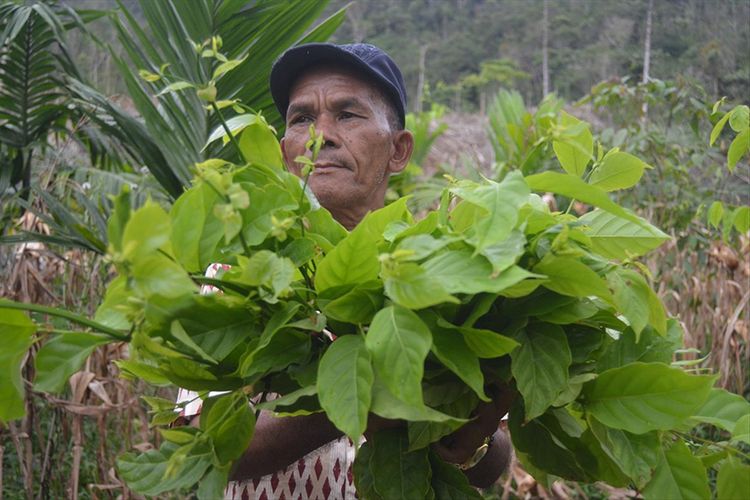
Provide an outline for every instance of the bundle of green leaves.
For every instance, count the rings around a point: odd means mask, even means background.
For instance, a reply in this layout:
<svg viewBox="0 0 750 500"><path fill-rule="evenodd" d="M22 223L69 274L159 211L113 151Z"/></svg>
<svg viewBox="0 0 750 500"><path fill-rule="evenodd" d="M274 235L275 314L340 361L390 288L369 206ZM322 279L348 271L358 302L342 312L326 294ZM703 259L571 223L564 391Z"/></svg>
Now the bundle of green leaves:
<svg viewBox="0 0 750 500"><path fill-rule="evenodd" d="M740 444L749 442L750 402L714 386L715 376L693 374L671 362L683 336L678 322L668 317L636 258L661 244L668 236L611 200L606 192L636 183L645 166L636 158L615 150L599 156L586 181L582 177L592 146L587 126L564 114L555 151L566 173L546 172L526 177L512 171L500 182L453 181L443 193L439 208L414 221L404 198L368 215L349 233L317 204L304 182L284 170L274 133L260 116L245 118L238 144L249 164L239 166L217 159L196 165L193 184L168 211L152 201L133 211L127 191L118 196L109 226L109 255L118 272L93 320L53 311L94 331L53 333L37 355L35 388L58 392L98 344L127 340L131 358L118 363L124 376L201 392L228 391L205 399L200 427L165 427L176 418L173 401L145 397L166 442L158 450L121 456L118 471L132 490L148 495L197 487L198 497L220 497L232 465L252 439L256 410L265 409L287 416L323 412L344 433L357 442L366 429L369 415L404 420L404 428L376 433L358 452L354 470L359 494L366 498L479 498L461 473L432 454L429 445L466 423L490 383L509 384L519 392L509 416L509 427L518 458L541 481L559 478L634 487L650 498L711 497L706 468L717 467L719 496L742 493L749 468ZM0 416L5 421L23 414L19 366L39 327L16 309L49 310L5 302L1 327L5 345ZM552 212L534 191L555 193L596 207L582 217ZM719 427L723 441L694 446L688 431L702 422ZM203 271L214 261L232 266L213 278L204 278ZM209 284L223 292L201 296L199 286Z"/></svg>

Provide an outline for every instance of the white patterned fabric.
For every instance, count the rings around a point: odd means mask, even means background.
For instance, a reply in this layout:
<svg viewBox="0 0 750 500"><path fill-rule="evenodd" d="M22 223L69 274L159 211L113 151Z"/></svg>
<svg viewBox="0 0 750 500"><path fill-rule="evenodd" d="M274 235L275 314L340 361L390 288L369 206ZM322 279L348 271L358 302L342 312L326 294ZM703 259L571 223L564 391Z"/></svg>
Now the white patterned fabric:
<svg viewBox="0 0 750 500"><path fill-rule="evenodd" d="M352 468L355 455L355 447L348 438L342 437L315 450L289 466L284 470L254 480L230 482L225 492L225 500L347 500L357 498L353 481Z"/></svg>
<svg viewBox="0 0 750 500"><path fill-rule="evenodd" d="M225 500L347 500L357 498L353 481L352 468L355 455L355 446L348 438L344 436L313 451L281 471L252 480L230 482L225 491ZM184 423L187 418L200 414L203 402L196 392L179 388L176 402L185 406L177 409ZM213 279L220 270L229 270L230 266L223 264L211 264L206 271L205 276ZM219 289L210 285L202 285L200 294L221 293ZM223 392L210 392L209 396L221 394ZM330 338L335 338L326 331Z"/></svg>

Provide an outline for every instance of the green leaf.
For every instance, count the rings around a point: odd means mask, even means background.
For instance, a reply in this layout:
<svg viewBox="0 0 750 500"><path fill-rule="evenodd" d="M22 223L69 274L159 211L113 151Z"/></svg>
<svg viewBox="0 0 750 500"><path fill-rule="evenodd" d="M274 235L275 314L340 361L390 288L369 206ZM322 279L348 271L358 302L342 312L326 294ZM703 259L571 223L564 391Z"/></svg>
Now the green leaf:
<svg viewBox="0 0 750 500"><path fill-rule="evenodd" d="M197 483L211 464L211 451L206 447L197 447L190 453L180 453L184 458L173 473L166 477L168 461L180 448L175 443L166 442L157 450L153 450L137 455L128 452L117 459L117 468L120 476L132 490L147 496L155 496L165 492L189 487Z"/></svg>
<svg viewBox="0 0 750 500"><path fill-rule="evenodd" d="M717 479L717 497L719 500L742 499L750 498L750 481L747 480L750 478L750 465L744 464L733 458L730 458L722 463L719 469Z"/></svg>
<svg viewBox="0 0 750 500"><path fill-rule="evenodd" d="M437 456L434 452L430 451L429 458L432 469L431 485L435 495L435 500L480 500L482 497L475 488L470 485L465 474L453 465L446 463Z"/></svg>
<svg viewBox="0 0 750 500"><path fill-rule="evenodd" d="M732 433L732 442L743 442L750 445L750 415L746 415L737 420L734 429Z"/></svg>
<svg viewBox="0 0 750 500"><path fill-rule="evenodd" d="M735 209L733 217L733 225L738 232L743 234L750 230L750 206L743 206Z"/></svg>
<svg viewBox="0 0 750 500"><path fill-rule="evenodd" d="M215 365L219 363L201 348L187 333L178 320L173 320L170 326L170 332L173 337L187 347L205 361Z"/></svg>
<svg viewBox="0 0 750 500"><path fill-rule="evenodd" d="M644 498L657 500L666 499L710 499L711 497L706 470L699 459L693 456L684 442L678 439L669 449L660 452L659 462L654 472L652 480L648 483L643 491Z"/></svg>
<svg viewBox="0 0 750 500"><path fill-rule="evenodd" d="M666 317L658 298L646 281L639 273L626 269L620 268L608 274L608 281L614 293L614 304L631 325L636 337L637 343L641 333L646 326L650 324L662 334L666 333ZM661 315L658 310L651 312L652 304L656 307L661 307Z"/></svg>
<svg viewBox="0 0 750 500"><path fill-rule="evenodd" d="M345 228L333 218L329 211L323 208L311 211L306 214L306 219L310 224L310 234L323 237L329 245L336 245L349 234ZM324 252L330 251L330 248L323 247Z"/></svg>
<svg viewBox="0 0 750 500"><path fill-rule="evenodd" d="M249 207L240 211L242 218L242 233L248 246L260 245L268 236L272 228L272 216L280 211L297 209L297 202L288 190L275 184L271 184L261 187L242 182L243 186L247 192L251 201Z"/></svg>
<svg viewBox="0 0 750 500"><path fill-rule="evenodd" d="M730 172L732 172L739 161L750 149L750 129L746 128L735 137L729 147L727 155L727 165Z"/></svg>
<svg viewBox="0 0 750 500"><path fill-rule="evenodd" d="M374 316L383 306L384 299L381 281L372 281L357 285L353 288L346 286L347 291L328 302L327 297L328 292L338 291L338 288L330 288L318 295L318 304L326 316L332 319L357 324L366 324L371 322Z"/></svg>
<svg viewBox="0 0 750 500"><path fill-rule="evenodd" d="M122 240L122 254L124 259L135 260L142 256L148 256L166 244L169 240L171 231L169 215L158 205L152 201L148 201L139 209L132 213L124 229Z"/></svg>
<svg viewBox="0 0 750 500"><path fill-rule="evenodd" d="M81 332L73 332L56 335L44 344L36 356L35 367L37 375L34 384L34 390L58 393L62 391L71 375L77 371L97 346L108 343L113 340L107 336Z"/></svg>
<svg viewBox="0 0 750 500"><path fill-rule="evenodd" d="M519 344L513 339L490 330L467 327L458 327L459 332L463 335L466 343L479 358L495 358L503 356L512 352Z"/></svg>
<svg viewBox="0 0 750 500"><path fill-rule="evenodd" d="M511 353L512 364L511 369L520 393L523 397L526 414L524 420L529 421L545 412L562 390L568 385L568 368L571 363L571 355L563 329L556 325L542 323L529 325L526 330L521 330L515 338L520 342L520 346Z"/></svg>
<svg viewBox="0 0 750 500"><path fill-rule="evenodd" d="M258 409L270 411L275 411L278 413L283 410L276 411L280 407L292 406L300 399L311 396L316 396L318 392L317 385L308 385L310 386L303 387L278 398L266 401L255 405L256 410Z"/></svg>
<svg viewBox="0 0 750 500"><path fill-rule="evenodd" d="M131 206L130 189L129 184L124 184L120 193L113 198L113 206L110 218L107 225L107 238L112 248L117 252L122 252L122 240L125 227L131 215Z"/></svg>
<svg viewBox="0 0 750 500"><path fill-rule="evenodd" d="M255 114L241 114L226 120L227 128L232 132L234 136L238 136L242 130L248 126L257 122L263 119L261 115ZM218 124L209 135L203 148L204 151L209 144L221 138L225 143L229 141L225 128L222 124Z"/></svg>
<svg viewBox="0 0 750 500"><path fill-rule="evenodd" d="M255 163L274 168L281 168L283 162L279 143L274 133L266 123L265 120L257 120L244 128L240 136L239 145L245 159L251 164Z"/></svg>
<svg viewBox="0 0 750 500"><path fill-rule="evenodd" d="M215 217L213 207L219 201L218 194L208 185L203 183L185 192L177 199L170 212L172 223L171 243L176 259L190 272L203 272L209 264L216 261L216 251L224 233L222 221Z"/></svg>
<svg viewBox="0 0 750 500"><path fill-rule="evenodd" d="M386 386L381 379L383 377L376 371L372 392L371 412L384 418L393 419L401 419L413 422L434 422L450 424L457 428L461 425L466 422L466 419L459 418L443 413L425 405L421 402L417 403L409 403L397 398Z"/></svg>
<svg viewBox="0 0 750 500"><path fill-rule="evenodd" d="M192 83L184 81L177 81L167 86L161 91L157 94L157 97L165 94L171 92L175 92L177 91L196 87Z"/></svg>
<svg viewBox="0 0 750 500"><path fill-rule="evenodd" d="M410 452L408 451L408 439L405 432L400 429L379 431L373 437L372 442L373 448L369 466L372 471L376 471L372 477L374 490L382 497L388 499L420 499L425 498L430 487L431 472L427 448Z"/></svg>
<svg viewBox="0 0 750 500"><path fill-rule="evenodd" d="M94 318L96 321L109 327L121 330L128 330L131 326L127 316L128 309L127 300L131 293L127 288L127 276L121 275L110 281L107 287L104 299L97 309Z"/></svg>
<svg viewBox="0 0 750 500"><path fill-rule="evenodd" d="M183 388L196 391L213 390L220 388L224 389L226 382L222 384L218 379L216 375L207 369L201 364L188 358L170 357L160 363L160 368L173 384Z"/></svg>
<svg viewBox="0 0 750 500"><path fill-rule="evenodd" d="M25 392L21 372L26 353L33 343L33 335L37 329L36 325L21 311L0 308L0 338L3 346L0 350L0 422L6 422L23 417L25 413L24 402Z"/></svg>
<svg viewBox="0 0 750 500"><path fill-rule="evenodd" d="M419 309L446 302L458 303L458 299L449 294L443 287L440 281L434 277L418 264L407 262L405 263L395 263L387 270L384 263L382 272L386 295L398 305L412 309Z"/></svg>
<svg viewBox="0 0 750 500"><path fill-rule="evenodd" d="M360 447L356 455L353 467L354 482L358 496L371 500L385 500L374 489L373 479L374 475L370 465L372 460L373 446L371 442L364 442Z"/></svg>
<svg viewBox="0 0 750 500"><path fill-rule="evenodd" d="M170 380L166 377L161 369L150 364L138 362L130 360L116 360L115 364L121 371L121 377L134 380L142 380L157 386L165 386L171 384Z"/></svg>
<svg viewBox="0 0 750 500"><path fill-rule="evenodd" d="M583 129L574 135L565 135L559 140L553 142L553 149L563 169L570 174L575 176L582 177L585 171L587 164L591 160L593 151L593 137L586 123L581 121L564 111L560 111L560 117L561 125L574 130ZM586 125L581 128L580 125Z"/></svg>
<svg viewBox="0 0 750 500"><path fill-rule="evenodd" d="M223 497L228 481L231 465L227 464L226 466L220 467L215 466L211 468L199 482L198 488L196 493L198 500L212 500Z"/></svg>
<svg viewBox="0 0 750 500"><path fill-rule="evenodd" d="M709 224L715 228L718 228L724 214L724 206L722 202L718 201L714 201L710 206L707 212L707 219Z"/></svg>
<svg viewBox="0 0 750 500"><path fill-rule="evenodd" d="M509 413L508 427L515 451L526 470L534 469L565 478L579 480L584 479L585 474L578 462L578 456L553 435L548 425L544 425L540 418L528 421L524 420L524 409L519 397L515 402Z"/></svg>
<svg viewBox="0 0 750 500"><path fill-rule="evenodd" d="M721 133L725 125L731 116L731 112L727 112L715 125L712 130L710 134L710 138L709 145L712 146Z"/></svg>
<svg viewBox="0 0 750 500"><path fill-rule="evenodd" d="M683 333L679 323L671 318L667 323L667 337L662 336L651 327L646 327L637 342L635 334L631 328L626 328L624 325L620 328L622 332L618 340L610 343L603 353L598 356L597 368L599 372L618 367L637 361L646 362L656 362L668 364L672 361L674 351L682 347Z"/></svg>
<svg viewBox="0 0 750 500"><path fill-rule="evenodd" d="M493 268L493 273L497 274L516 263L523 254L525 249L526 238L523 232L514 230L507 239L495 244L485 247L480 253L489 260Z"/></svg>
<svg viewBox="0 0 750 500"><path fill-rule="evenodd" d="M292 240L279 252L280 256L289 258L293 263L295 267L300 267L310 261L316 254L316 248L315 243L312 239L305 237L300 237L300 238Z"/></svg>
<svg viewBox="0 0 750 500"><path fill-rule="evenodd" d="M642 219L639 225L605 211L596 209L582 216L579 220L588 226L586 233L590 240L592 250L605 257L623 260L629 258L641 256L656 248L669 239L669 236Z"/></svg>
<svg viewBox="0 0 750 500"><path fill-rule="evenodd" d="M432 336L426 325L414 312L399 306L391 306L378 311L371 324L365 340L366 347L372 354L373 364L389 390L399 399L407 403L419 405L423 402L421 384L424 367L424 361L432 343Z"/></svg>
<svg viewBox="0 0 750 500"><path fill-rule="evenodd" d="M486 210L486 215L476 222L473 235L470 241L475 245L477 252L507 239L517 224L519 208L528 200L529 189L520 172L512 171L499 183L491 182L487 185L469 186L460 183L449 190L467 201Z"/></svg>
<svg viewBox="0 0 750 500"><path fill-rule="evenodd" d="M269 340L267 344L258 347L242 360L239 370L241 378L256 380L266 373L281 371L289 365L303 359L310 352L310 335L286 329L282 329Z"/></svg>
<svg viewBox="0 0 750 500"><path fill-rule="evenodd" d="M683 371L660 363L647 363L635 362L622 367L608 370L602 373L594 380L584 385L585 408L603 424L616 429L622 429L635 434L641 434L654 430L667 430L675 428L699 409L704 403L714 382L714 377L690 375Z"/></svg>
<svg viewBox="0 0 750 500"><path fill-rule="evenodd" d="M441 328L434 320L429 323L433 342L431 350L439 360L469 386L482 401L489 401L484 392L484 378L480 368L479 360L476 354L469 348L460 332L453 329Z"/></svg>
<svg viewBox="0 0 750 500"><path fill-rule="evenodd" d="M345 335L338 338L325 352L319 364L317 381L319 400L328 417L335 426L356 442L366 428L371 399L371 391L374 378L370 354L366 348L364 340L358 335Z"/></svg>
<svg viewBox="0 0 750 500"><path fill-rule="evenodd" d="M341 285L362 283L377 279L380 267L377 246L382 239L382 232L390 221L400 220L407 214L406 199L402 198L398 201L379 210L369 213L356 228L331 251L324 258L318 265L315 280L316 291L321 292L328 288Z"/></svg>
<svg viewBox="0 0 750 500"><path fill-rule="evenodd" d="M204 295L191 295L177 300L152 298L146 309L146 318L156 330L169 331L174 320L178 319L183 329L200 348L213 359L224 360L242 341L250 341L260 335L260 319L241 302L231 297L218 294Z"/></svg>
<svg viewBox="0 0 750 500"><path fill-rule="evenodd" d="M616 151L617 152L611 152L604 157L601 164L592 172L589 183L609 192L617 190L630 188L639 182L647 165L642 160L628 153Z"/></svg>
<svg viewBox="0 0 750 500"><path fill-rule="evenodd" d="M448 293L454 294L458 293L475 294L483 292L497 293L525 279L534 275L516 265L499 273L495 271L489 261L481 255L474 255L468 250L451 250L440 254L426 261L422 265L430 279L436 280Z"/></svg>
<svg viewBox="0 0 750 500"><path fill-rule="evenodd" d="M729 119L730 127L738 134L746 130L750 129L750 108L746 105L739 105L731 110Z"/></svg>
<svg viewBox="0 0 750 500"><path fill-rule="evenodd" d="M213 73L212 79L216 79L228 72L232 70L238 66L243 63L246 57L242 57L244 58L228 60L224 62L217 66Z"/></svg>
<svg viewBox="0 0 750 500"><path fill-rule="evenodd" d="M246 396L240 392L232 392L232 393L210 398L203 403L205 407L200 422L201 428L212 438L216 457L221 465L228 464L242 456L249 444L255 428L255 416L250 407Z"/></svg>
<svg viewBox="0 0 750 500"><path fill-rule="evenodd" d="M133 288L142 296L148 298L155 296L173 298L197 292L197 287L188 275L183 267L161 253L154 252L149 255L140 257L132 267Z"/></svg>
<svg viewBox="0 0 750 500"><path fill-rule="evenodd" d="M611 303L613 298L605 282L597 273L577 259L570 257L557 257L549 253L532 269L536 273L546 275L548 279L541 285L560 294L577 297L597 296Z"/></svg>
<svg viewBox="0 0 750 500"><path fill-rule="evenodd" d="M750 402L741 396L718 388L712 388L705 403L692 417L691 419L714 425L731 433L735 430L736 425L740 418L746 415L750 415Z"/></svg>
<svg viewBox="0 0 750 500"><path fill-rule="evenodd" d="M601 445L604 451L640 489L649 481L658 461L661 450L659 446L659 438L656 432L639 435L616 429L613 429L603 425L591 416L589 420L590 429Z"/></svg>
<svg viewBox="0 0 750 500"><path fill-rule="evenodd" d="M413 253L404 259L409 260L418 261L428 257L437 251L456 240L446 237L440 238L436 238L428 234L418 234L404 238L399 244L397 249Z"/></svg>
<svg viewBox="0 0 750 500"><path fill-rule="evenodd" d="M535 191L556 193L597 207L639 225L643 224L640 218L629 212L610 199L605 191L596 186L589 185L579 178L575 176L548 171L526 177L526 181L531 189Z"/></svg>
<svg viewBox="0 0 750 500"><path fill-rule="evenodd" d="M275 253L268 250L260 250L252 255L249 259L242 257L238 257L238 271L241 270L241 274L235 279L234 268L227 275L240 283L251 285L259 288L261 298L270 303L276 303L280 296L285 296L294 280L296 268L291 260L285 257L280 257Z"/></svg>

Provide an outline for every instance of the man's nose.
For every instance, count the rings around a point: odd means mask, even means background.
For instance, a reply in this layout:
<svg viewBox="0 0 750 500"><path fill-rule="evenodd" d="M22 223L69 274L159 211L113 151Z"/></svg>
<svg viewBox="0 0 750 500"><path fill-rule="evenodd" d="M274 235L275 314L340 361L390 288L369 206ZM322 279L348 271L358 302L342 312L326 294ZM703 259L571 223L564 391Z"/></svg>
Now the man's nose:
<svg viewBox="0 0 750 500"><path fill-rule="evenodd" d="M323 148L334 148L339 146L340 142L339 143L338 127L335 118L327 115L320 116L316 125L316 129L318 133L322 133L323 137Z"/></svg>

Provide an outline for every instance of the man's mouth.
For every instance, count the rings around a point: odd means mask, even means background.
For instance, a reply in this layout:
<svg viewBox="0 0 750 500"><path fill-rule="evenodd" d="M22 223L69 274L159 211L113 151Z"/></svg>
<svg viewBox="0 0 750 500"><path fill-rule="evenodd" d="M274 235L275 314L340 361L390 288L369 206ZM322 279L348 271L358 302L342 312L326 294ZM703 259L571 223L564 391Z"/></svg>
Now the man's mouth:
<svg viewBox="0 0 750 500"><path fill-rule="evenodd" d="M325 162L319 162L315 164L314 173L322 173L328 171L333 171L331 170L346 168L342 165L337 163Z"/></svg>

